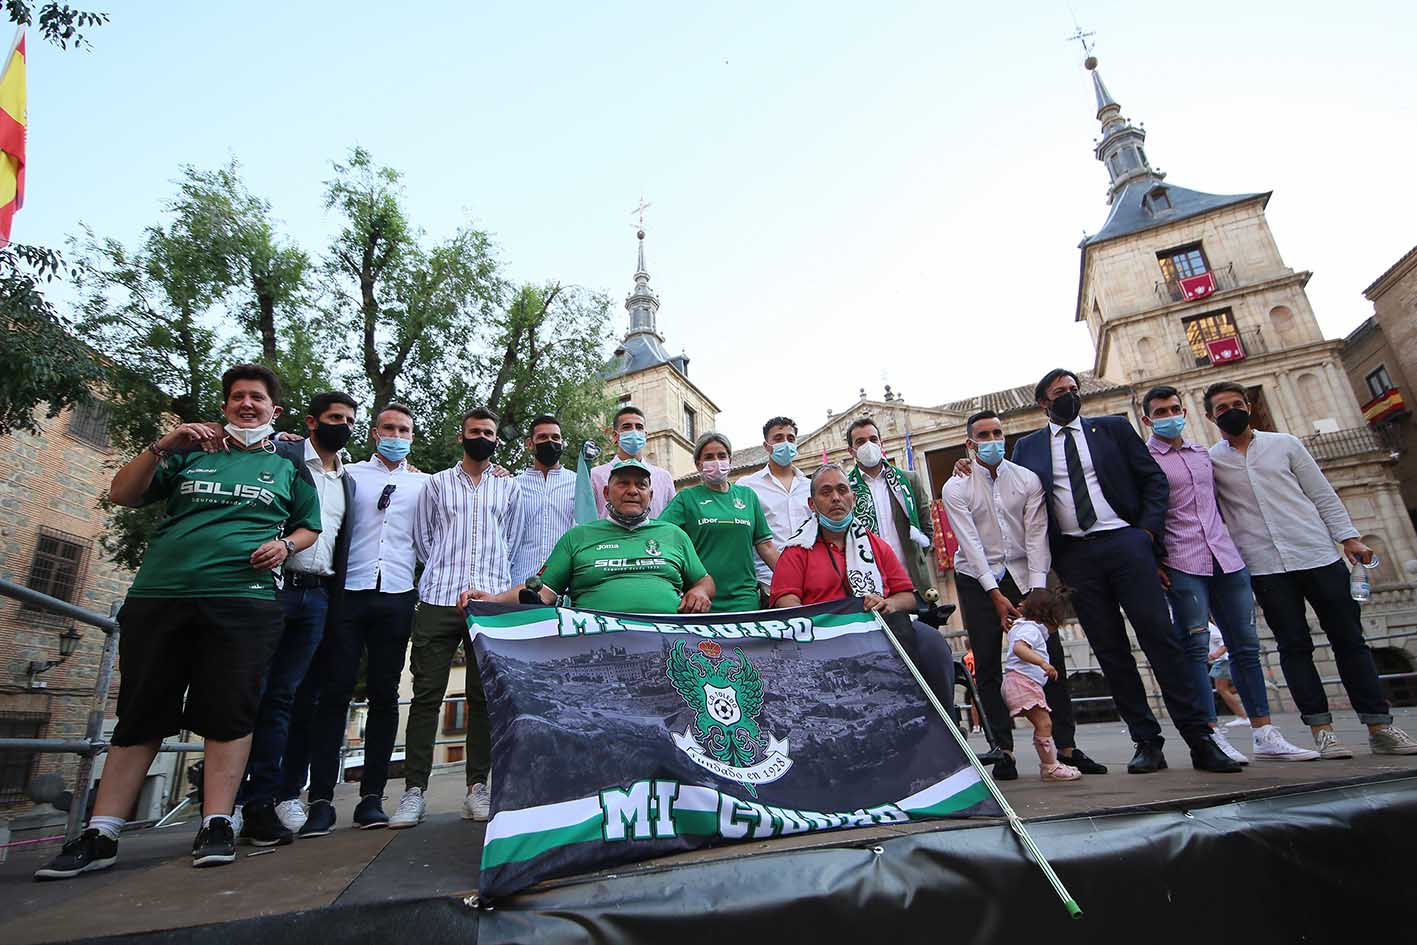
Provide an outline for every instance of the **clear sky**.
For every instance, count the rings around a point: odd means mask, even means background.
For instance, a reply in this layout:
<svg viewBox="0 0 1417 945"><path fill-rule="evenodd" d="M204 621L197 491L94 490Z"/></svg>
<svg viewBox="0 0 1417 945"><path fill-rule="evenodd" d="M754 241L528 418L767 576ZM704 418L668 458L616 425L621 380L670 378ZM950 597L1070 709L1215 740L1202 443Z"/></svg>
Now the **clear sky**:
<svg viewBox="0 0 1417 945"><path fill-rule="evenodd" d="M131 244L157 216L182 163L211 167L239 157L248 186L271 201L289 236L318 257L335 226L319 202L330 164L356 143L405 173L410 217L436 239L470 219L493 233L513 277L584 284L623 299L633 284L635 204L649 199L647 257L669 350L691 355L690 376L723 408L719 427L747 446L768 414L789 413L808 431L886 380L912 403L933 404L1032 381L1055 364L1091 368L1093 352L1084 326L1073 323L1080 237L1104 223L1106 172L1092 157L1095 105L1066 2L997 4L913 3L287 3L110 5L112 24L93 32L93 49L73 53L30 40L27 205L16 218L15 239L57 246L83 222ZM1218 193L1275 190L1268 217L1288 266L1315 272L1308 291L1326 335L1343 336L1372 312L1360 291L1417 242L1417 191L1409 180L1417 144L1416 7L1388 2L1191 2L1179 4L1073 0L1079 19L1095 32L1102 73L1126 116L1147 126L1147 153L1175 184Z"/></svg>

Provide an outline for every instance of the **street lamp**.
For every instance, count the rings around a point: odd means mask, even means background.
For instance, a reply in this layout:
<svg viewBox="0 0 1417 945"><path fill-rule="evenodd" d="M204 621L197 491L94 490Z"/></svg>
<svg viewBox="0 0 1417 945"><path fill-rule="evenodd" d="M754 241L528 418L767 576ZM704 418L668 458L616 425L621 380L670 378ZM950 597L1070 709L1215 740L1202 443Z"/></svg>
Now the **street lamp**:
<svg viewBox="0 0 1417 945"><path fill-rule="evenodd" d="M74 626L70 625L59 635L59 659L42 661L34 660L30 661L27 672L31 680L31 686L36 685L35 677L52 669L66 661L77 650L78 644L82 638L81 632Z"/></svg>

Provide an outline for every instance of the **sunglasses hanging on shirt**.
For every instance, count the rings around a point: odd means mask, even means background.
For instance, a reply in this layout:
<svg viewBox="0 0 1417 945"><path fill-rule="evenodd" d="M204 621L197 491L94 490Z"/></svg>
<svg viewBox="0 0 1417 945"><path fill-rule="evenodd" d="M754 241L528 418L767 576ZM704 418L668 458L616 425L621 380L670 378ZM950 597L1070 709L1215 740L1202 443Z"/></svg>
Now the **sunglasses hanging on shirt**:
<svg viewBox="0 0 1417 945"><path fill-rule="evenodd" d="M397 487L395 483L390 483L383 488L377 504L377 510L382 511L387 509L391 501L392 496Z"/></svg>

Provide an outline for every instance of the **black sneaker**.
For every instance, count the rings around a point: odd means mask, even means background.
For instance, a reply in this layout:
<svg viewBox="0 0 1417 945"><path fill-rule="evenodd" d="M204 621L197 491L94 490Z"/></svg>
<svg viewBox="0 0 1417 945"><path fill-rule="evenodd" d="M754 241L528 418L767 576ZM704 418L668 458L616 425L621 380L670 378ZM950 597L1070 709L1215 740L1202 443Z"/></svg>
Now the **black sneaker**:
<svg viewBox="0 0 1417 945"><path fill-rule="evenodd" d="M1016 761L1012 756L1005 753L1003 759L994 764L991 777L996 781L1006 781L1017 780L1019 776Z"/></svg>
<svg viewBox="0 0 1417 945"><path fill-rule="evenodd" d="M35 871L33 875L36 880L73 878L81 873L106 869L112 866L116 860L117 840L109 839L94 828L84 830L77 838L65 844L59 853L45 866Z"/></svg>
<svg viewBox="0 0 1417 945"><path fill-rule="evenodd" d="M324 836L330 833L336 822L336 813L330 801L326 800L317 800L310 802L306 823L298 830L298 837L303 838L310 838Z"/></svg>
<svg viewBox="0 0 1417 945"><path fill-rule="evenodd" d="M262 847L290 844L294 841L294 834L280 822L271 803L248 804L243 807L244 819L240 837L255 846Z"/></svg>
<svg viewBox="0 0 1417 945"><path fill-rule="evenodd" d="M382 808L382 797L378 795L368 795L363 797L353 813L353 822L361 829L368 829L383 828L388 826L389 817Z"/></svg>
<svg viewBox="0 0 1417 945"><path fill-rule="evenodd" d="M205 867L233 863L236 859L236 845L234 832L230 819L225 817L218 817L200 829L194 841L192 853L194 867Z"/></svg>

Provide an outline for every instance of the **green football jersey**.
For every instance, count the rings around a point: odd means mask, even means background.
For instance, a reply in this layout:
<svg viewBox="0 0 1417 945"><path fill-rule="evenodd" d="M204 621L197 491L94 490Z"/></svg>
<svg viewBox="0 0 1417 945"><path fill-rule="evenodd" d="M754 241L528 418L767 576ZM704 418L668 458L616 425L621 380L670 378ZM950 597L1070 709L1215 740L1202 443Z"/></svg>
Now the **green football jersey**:
<svg viewBox="0 0 1417 945"><path fill-rule="evenodd" d="M553 591L570 594L576 607L625 613L665 614L677 612L683 591L701 580L707 573L687 535L678 527L665 521L651 520L631 531L609 520L600 520L570 528L555 545L542 571L542 582Z"/></svg>
<svg viewBox="0 0 1417 945"><path fill-rule="evenodd" d="M317 491L301 478L292 462L271 452L235 450L208 454L200 450L172 456L161 462L143 499L144 505L166 499L166 512L151 541L129 594L136 597L215 597L274 598L274 572L252 569L249 556L262 544L302 527L320 532L322 525Z"/></svg>
<svg viewBox="0 0 1417 945"><path fill-rule="evenodd" d="M755 568L756 544L770 540L772 536L756 493L744 486L730 485L727 492L719 492L701 484L678 492L658 519L677 525L686 532L705 567L714 579L716 591L712 604L713 612L754 611L759 609L758 585Z"/></svg>

